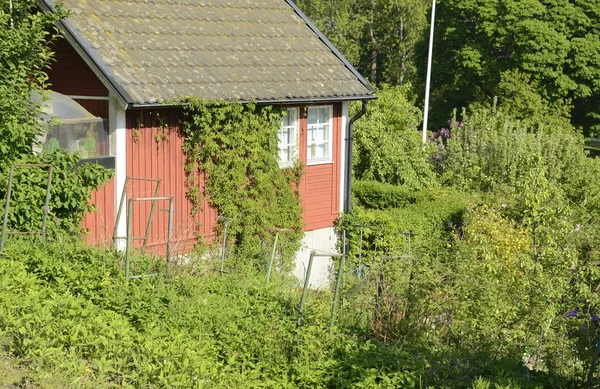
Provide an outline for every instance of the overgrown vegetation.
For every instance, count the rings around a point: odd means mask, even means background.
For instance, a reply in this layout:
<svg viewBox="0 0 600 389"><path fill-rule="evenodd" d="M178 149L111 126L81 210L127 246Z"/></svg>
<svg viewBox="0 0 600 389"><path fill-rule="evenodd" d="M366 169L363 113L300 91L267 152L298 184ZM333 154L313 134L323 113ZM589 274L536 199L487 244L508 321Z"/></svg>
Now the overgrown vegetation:
<svg viewBox="0 0 600 389"><path fill-rule="evenodd" d="M50 206L48 230L53 234L63 230L78 234L83 213L92 209L88 204L91 191L109 179L111 173L99 166L90 164L76 167L79 158L64 151L33 153L48 130L49 123L40 118L44 108L47 84L46 71L53 59L53 54L48 45L59 37L54 27L56 21L66 16L66 12L59 6L54 14L39 12L35 1L27 0L12 3L12 10L5 1L0 6L0 208L3 212L7 191L10 165L15 163L50 164L54 166L52 192ZM41 231L43 208L49 170L38 168L18 168L15 173L8 228L12 231ZM42 96L33 100L31 96Z"/></svg>
<svg viewBox="0 0 600 389"><path fill-rule="evenodd" d="M338 229L350 231L351 243L350 265L354 275L349 278L344 292L348 305L346 318L375 338L402 344L425 344L428 351L440 352L429 367L450 381L426 381L446 384L450 387L464 387L465 383L453 382L451 377L486 375L491 366L503 368L513 387L528 387L532 384L527 377L534 372L546 375L544 387L566 385L569 380L586 383L596 348L599 271L597 254L598 192L597 177L600 161L588 157L583 148L584 140L561 113L553 114L548 110L525 114L506 105L501 108L479 105L463 112L463 121L452 120L451 125L434 136L428 161L437 172L438 183L418 192L406 185L395 186L369 181L355 183L355 211L341 220ZM406 171L412 165L404 163L401 167Z"/></svg>
<svg viewBox="0 0 600 389"><path fill-rule="evenodd" d="M399 364L399 358L408 358L407 354L374 342L364 342L339 334L329 342L327 332L330 294L311 294L296 344L294 339L299 294L284 279L265 287L263 277L205 274L202 263L191 273L183 268L168 280L160 277L125 281L119 266L120 256L112 252L88 248L77 242L59 241L50 245L10 245L0 263L0 339L4 348L30 368L62 373L72 387L93 387L117 385L127 387L245 387L300 388L335 387L415 387L418 375L405 364ZM156 268L157 264L147 261L145 266ZM364 358L371 353L375 358Z"/></svg>
<svg viewBox="0 0 600 389"><path fill-rule="evenodd" d="M203 198L207 196L209 204L217 210L220 216L231 219L227 233L234 238L236 250L244 253L244 262L237 265L246 265L252 263L251 259L261 255L263 242L272 240L274 236L267 231L273 228L291 229L293 233L282 235L280 243L288 266L298 247L302 233L302 220L298 186L303 170L298 161L295 167L281 169L278 163L277 132L281 124L282 112L271 106L259 106L252 104L241 104L222 101L208 101L190 98L186 107L186 119L184 126L185 139L183 149L187 156L186 169L188 176L188 197L196 207L200 206ZM203 192L198 185L196 172L201 172L204 185Z"/></svg>
<svg viewBox="0 0 600 389"><path fill-rule="evenodd" d="M436 185L436 177L431 165L426 160L426 154L420 146L420 134L415 130L421 119L421 112L414 105L409 96L410 86L396 87L389 87L385 86L377 93L378 99L369 103L369 108L364 118L356 122L354 138L355 151L354 158L354 174L357 179L378 181L398 185L417 190Z"/></svg>

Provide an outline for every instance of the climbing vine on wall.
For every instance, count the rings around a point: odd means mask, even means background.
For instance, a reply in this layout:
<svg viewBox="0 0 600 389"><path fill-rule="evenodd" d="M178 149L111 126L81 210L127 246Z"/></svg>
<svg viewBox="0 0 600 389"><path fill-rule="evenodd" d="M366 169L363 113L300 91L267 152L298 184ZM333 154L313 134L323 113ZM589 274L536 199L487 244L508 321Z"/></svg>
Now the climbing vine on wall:
<svg viewBox="0 0 600 389"><path fill-rule="evenodd" d="M298 162L293 168L280 168L278 162L277 134L283 113L275 107L194 99L190 99L186 108L183 130L185 137L183 149L187 156L186 169L188 176L188 197L193 204L193 213L198 212L205 197L210 206L216 209L219 215L233 219L228 226L228 236L232 237L239 258L250 259L264 255L264 242L273 240L272 228L285 228L294 231L279 235L284 258L290 259L298 248L302 233L302 216L298 188L303 169ZM205 184L202 189L195 177L195 172L203 173ZM222 229L222 222L217 226Z"/></svg>

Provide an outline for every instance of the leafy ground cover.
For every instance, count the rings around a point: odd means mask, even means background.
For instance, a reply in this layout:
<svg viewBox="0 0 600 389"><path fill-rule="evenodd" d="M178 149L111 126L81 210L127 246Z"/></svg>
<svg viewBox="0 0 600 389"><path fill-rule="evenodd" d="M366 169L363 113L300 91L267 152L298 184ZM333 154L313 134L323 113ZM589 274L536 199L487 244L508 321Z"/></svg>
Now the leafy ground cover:
<svg viewBox="0 0 600 389"><path fill-rule="evenodd" d="M7 387L188 387L333 388L468 387L486 388L497 383L503 387L543 387L549 382L565 384L569 381L530 372L517 360L496 361L495 356L482 353L452 355L449 348L430 348L427 339L415 337L408 342L381 342L368 334L368 328L352 328L349 315L341 315L343 321L330 338L328 331L331 297L329 291L311 292L301 327L295 331L299 293L294 284L283 278L265 287L263 275L204 273L202 264L175 269L170 278L158 277L125 281L120 266L121 257L114 252L86 247L78 242L58 241L50 244L10 244L0 262L0 339L3 354L11 359L1 359ZM161 264L141 258L137 264L139 271L161 271ZM474 368L468 369L462 364L468 361Z"/></svg>
<svg viewBox="0 0 600 389"><path fill-rule="evenodd" d="M179 274L167 279L160 277L125 281L119 266L120 257L111 252L87 248L78 243L64 242L50 245L10 245L0 263L0 330L4 351L16 358L27 370L59 373L74 387L122 386L127 387L349 387L367 380L376 386L386 386L385 382L401 382L411 386L416 383L416 375L402 368L389 369L368 359L370 365L350 364L351 357L378 350L378 345L368 342L357 342L345 336L337 335L334 342L329 340L327 331L329 298L315 295L308 305L296 344L294 340L298 295L294 287L280 285L264 286L262 278L230 275Z"/></svg>

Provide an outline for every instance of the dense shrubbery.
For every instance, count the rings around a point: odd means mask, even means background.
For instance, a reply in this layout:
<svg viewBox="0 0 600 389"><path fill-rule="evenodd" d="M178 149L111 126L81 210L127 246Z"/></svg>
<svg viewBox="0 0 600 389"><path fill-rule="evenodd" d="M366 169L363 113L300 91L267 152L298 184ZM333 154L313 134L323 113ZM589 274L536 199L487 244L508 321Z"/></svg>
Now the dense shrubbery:
<svg viewBox="0 0 600 389"><path fill-rule="evenodd" d="M0 341L4 348L30 367L60 372L71 379L76 387L116 384L128 387L271 387L275 388L360 387L415 387L418 377L414 362L407 353L387 348L375 342L358 342L347 336L336 333L334 341L328 342L327 329L330 298L328 294L311 297L298 335L299 343L293 343L299 294L284 283L264 287L264 278L179 272L170 279L159 277L125 281L118 264L121 258L114 252L88 248L70 241L45 245L9 245L0 266ZM141 261L138 266L157 268L157 263Z"/></svg>
<svg viewBox="0 0 600 389"><path fill-rule="evenodd" d="M354 197L360 206L372 209L376 209L399 208L416 202L422 197L427 195L427 192L421 191L416 191L409 188L383 183L376 181L354 181L352 189Z"/></svg>
<svg viewBox="0 0 600 389"><path fill-rule="evenodd" d="M354 162L354 174L357 179L364 180L375 180L381 182L404 186L413 189L422 189L436 185L437 179L431 165L425 160L426 153L422 150L419 132L414 131L421 119L420 112L409 99L409 86L401 87L384 87L377 93L378 99L370 102L368 110L364 117L357 121L354 127L354 141L355 147Z"/></svg>
<svg viewBox="0 0 600 389"><path fill-rule="evenodd" d="M114 252L88 248L74 241L59 241L46 245L9 244L4 261L0 261L0 345L30 370L58 375L73 387L199 387L354 388L469 387L484 388L491 383L528 387L544 387L567 382L553 376L527 371L517 360L493 355L489 349L482 347L470 354L453 353L453 349L424 336L423 327L434 328L436 316L422 316L422 310L410 314L423 319L421 334L387 343L366 339L356 331L354 316L360 309L342 308L340 325L329 338L327 330L331 297L329 293L310 292L302 326L298 330L298 343L294 343L299 292L283 278L266 287L263 276L204 274L202 261L192 266L174 268L171 278L158 277L125 281L118 263L123 259ZM393 292L400 303L412 295L399 287L398 280L389 278L395 289L385 288L382 305L387 307ZM140 272L164 270L164 265L142 258L136 258ZM415 261L415 279L424 279L423 267ZM450 209L438 213L440 222L454 212ZM385 316L378 315L373 320L382 323Z"/></svg>
<svg viewBox="0 0 600 389"><path fill-rule="evenodd" d="M432 370L442 374L486 375L491 367L504 367L516 387L530 385L522 379L532 373L547 374L545 386L558 386L561 379L585 381L595 349L597 326L591 321L600 306L600 301L596 288L600 280L597 249L598 195L600 188L596 179L600 161L586 157L582 138L561 114L551 117L549 110L541 109L542 118L529 115L523 120L515 120L508 107L500 108L479 106L463 114L463 122L453 122L444 139L438 138L434 162L444 189L412 190L414 201L401 201L405 187L392 188L370 183L359 183L355 192L357 209L340 223L340 228L349 228L351 239L351 265L356 273L346 285L345 296L351 308L347 313L358 328L368 328L371 336L406 343L427 344L428 351L441 353L430 361ZM413 230L411 253L409 257L406 234ZM359 260L360 225L364 225L362 247ZM566 317L565 313L577 308L578 317Z"/></svg>

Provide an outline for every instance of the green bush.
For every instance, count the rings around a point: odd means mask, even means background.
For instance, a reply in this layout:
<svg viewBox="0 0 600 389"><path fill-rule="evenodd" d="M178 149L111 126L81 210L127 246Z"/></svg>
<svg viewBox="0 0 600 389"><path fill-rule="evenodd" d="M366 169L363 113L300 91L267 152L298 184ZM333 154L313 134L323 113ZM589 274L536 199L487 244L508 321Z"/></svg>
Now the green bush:
<svg viewBox="0 0 600 389"><path fill-rule="evenodd" d="M376 209L399 208L416 202L427 196L427 191L418 191L409 188L383 183L376 181L354 181L352 188L352 193L358 204L359 205L368 209Z"/></svg>
<svg viewBox="0 0 600 389"><path fill-rule="evenodd" d="M81 234L81 222L86 212L94 211L89 203L92 191L108 181L113 172L97 164L87 163L77 167L79 156L62 151L55 152L25 157L14 163L34 163L49 164L53 166L51 193L47 223L47 232L54 235L66 232L74 234ZM42 227L43 208L48 181L48 169L36 167L17 167L14 172L8 222L8 230L25 232L41 231ZM9 177L9 166L0 166L0 208L3 213Z"/></svg>
<svg viewBox="0 0 600 389"><path fill-rule="evenodd" d="M432 166L428 160L428 156L422 146L420 132L416 129L421 120L421 114L408 97L410 85L398 87L391 87L383 86L377 93L378 99L369 103L369 107L364 117L357 121L354 127L354 135L355 153L353 157L353 171L356 178L360 180L373 180L403 186L414 189L423 189L437 185L437 179Z"/></svg>

